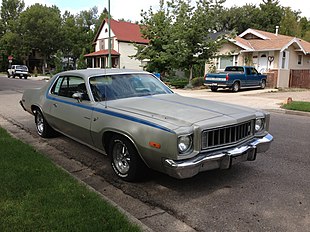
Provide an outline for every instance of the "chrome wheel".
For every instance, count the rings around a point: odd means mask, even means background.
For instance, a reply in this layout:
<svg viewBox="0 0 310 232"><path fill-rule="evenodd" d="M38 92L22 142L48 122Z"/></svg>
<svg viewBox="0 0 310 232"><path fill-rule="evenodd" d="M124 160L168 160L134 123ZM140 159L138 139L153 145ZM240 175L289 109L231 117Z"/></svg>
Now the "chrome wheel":
<svg viewBox="0 0 310 232"><path fill-rule="evenodd" d="M240 88L240 86L239 82L235 82L233 85L232 90L234 92L238 92Z"/></svg>
<svg viewBox="0 0 310 232"><path fill-rule="evenodd" d="M41 113L42 112L37 112L36 115L35 120L37 131L39 135L42 135L44 131L44 119Z"/></svg>
<svg viewBox="0 0 310 232"><path fill-rule="evenodd" d="M122 141L118 140L117 139L114 143L113 150L112 149L113 162L116 168L120 175L125 175L129 172L130 166L130 161L131 161L129 152L127 147Z"/></svg>
<svg viewBox="0 0 310 232"><path fill-rule="evenodd" d="M35 121L37 132L41 137L46 138L51 137L55 135L55 131L51 128L45 119L42 113L39 109L36 109L35 111L34 109Z"/></svg>
<svg viewBox="0 0 310 232"><path fill-rule="evenodd" d="M261 87L263 90L266 86L266 81L264 80L262 80Z"/></svg>
<svg viewBox="0 0 310 232"><path fill-rule="evenodd" d="M140 157L137 150L134 145L132 141L121 135L114 135L109 142L109 151L108 153L111 160L111 165L113 170L117 176L123 180L128 181L136 181L140 180L146 176L148 170L146 166Z"/></svg>

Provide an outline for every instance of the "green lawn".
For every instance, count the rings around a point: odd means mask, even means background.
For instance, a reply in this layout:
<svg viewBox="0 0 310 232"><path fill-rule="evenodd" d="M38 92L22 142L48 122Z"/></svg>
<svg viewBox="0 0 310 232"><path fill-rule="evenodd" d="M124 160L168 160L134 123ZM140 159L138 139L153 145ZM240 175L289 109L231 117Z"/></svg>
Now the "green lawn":
<svg viewBox="0 0 310 232"><path fill-rule="evenodd" d="M68 174L57 167L47 158L43 155L37 152L31 147L9 136L6 131L0 128L0 231L108 231L141 231L138 227L128 222L127 218L116 209L106 202L95 193L87 189L87 187L81 184Z"/></svg>
<svg viewBox="0 0 310 232"><path fill-rule="evenodd" d="M292 102L288 104L284 104L282 107L289 110L295 110L299 111L310 112L310 102L298 101L292 101Z"/></svg>

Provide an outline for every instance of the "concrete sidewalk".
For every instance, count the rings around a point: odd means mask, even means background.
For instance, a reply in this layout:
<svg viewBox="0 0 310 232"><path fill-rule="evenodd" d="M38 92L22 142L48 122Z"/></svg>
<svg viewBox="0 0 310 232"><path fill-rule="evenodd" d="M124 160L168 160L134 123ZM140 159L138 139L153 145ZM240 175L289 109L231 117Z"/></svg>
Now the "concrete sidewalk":
<svg viewBox="0 0 310 232"><path fill-rule="evenodd" d="M36 77L33 75L27 78L30 80L35 80L42 81L43 80L48 81L51 77L50 76L46 76L40 75Z"/></svg>

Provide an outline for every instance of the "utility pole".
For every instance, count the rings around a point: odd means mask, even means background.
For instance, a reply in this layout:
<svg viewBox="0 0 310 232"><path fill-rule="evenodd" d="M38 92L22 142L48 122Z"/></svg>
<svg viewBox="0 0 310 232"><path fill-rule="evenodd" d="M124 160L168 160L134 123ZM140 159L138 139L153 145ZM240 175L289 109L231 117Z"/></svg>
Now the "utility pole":
<svg viewBox="0 0 310 232"><path fill-rule="evenodd" d="M109 34L108 41L108 68L111 68L112 67L111 52L111 21L110 6L110 0L108 0L108 28L109 26L108 33Z"/></svg>

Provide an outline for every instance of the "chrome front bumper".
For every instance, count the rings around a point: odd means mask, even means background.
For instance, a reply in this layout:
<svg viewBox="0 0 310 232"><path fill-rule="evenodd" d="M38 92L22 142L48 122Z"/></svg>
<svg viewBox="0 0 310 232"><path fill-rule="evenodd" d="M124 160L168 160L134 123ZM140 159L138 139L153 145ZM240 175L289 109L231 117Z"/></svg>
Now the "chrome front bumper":
<svg viewBox="0 0 310 232"><path fill-rule="evenodd" d="M252 140L247 144L222 152L207 153L203 153L191 159L183 160L178 160L164 159L163 163L167 174L178 179L189 178L199 173L199 172L216 169L229 169L233 165L240 162L247 161L252 161L256 159L256 153L264 152L268 150L273 139L273 135L268 134L261 138L256 138Z"/></svg>

